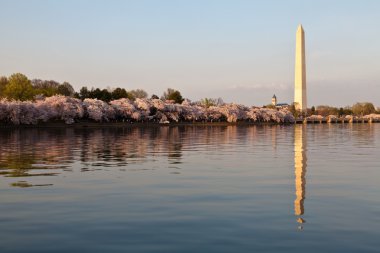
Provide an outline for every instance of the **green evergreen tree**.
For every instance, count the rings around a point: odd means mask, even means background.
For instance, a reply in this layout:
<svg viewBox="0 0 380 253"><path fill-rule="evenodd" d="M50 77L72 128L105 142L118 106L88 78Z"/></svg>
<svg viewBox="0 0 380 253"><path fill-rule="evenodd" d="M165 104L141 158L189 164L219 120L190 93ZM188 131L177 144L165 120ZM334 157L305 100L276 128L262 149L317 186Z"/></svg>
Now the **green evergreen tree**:
<svg viewBox="0 0 380 253"><path fill-rule="evenodd" d="M162 97L163 100L173 100L174 102L179 104L183 102L184 99L183 98L181 94L178 90L175 90L171 88L168 88L166 92L165 91Z"/></svg>
<svg viewBox="0 0 380 253"><path fill-rule="evenodd" d="M116 88L116 89L112 91L111 96L112 96L112 100L115 100L123 98L128 98L128 94L126 90L123 88L119 88L120 87Z"/></svg>

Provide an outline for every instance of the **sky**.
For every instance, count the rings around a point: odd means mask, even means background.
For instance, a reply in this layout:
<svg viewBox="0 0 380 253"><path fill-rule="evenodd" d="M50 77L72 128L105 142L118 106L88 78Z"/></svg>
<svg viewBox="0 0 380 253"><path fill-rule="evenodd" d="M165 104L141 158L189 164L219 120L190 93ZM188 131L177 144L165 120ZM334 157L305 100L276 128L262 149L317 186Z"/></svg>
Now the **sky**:
<svg viewBox="0 0 380 253"><path fill-rule="evenodd" d="M222 97L225 102L241 103L249 106L270 104L273 93L277 96L279 102L292 103L294 94L295 34L299 23L305 28L308 106L320 105L344 106L367 100L380 107L380 1L374 0L351 1L273 0L259 1L229 0L138 0L132 1L98 0L23 0L0 0L0 75L8 76L19 71L32 79L55 80L59 82L68 81L77 91L83 86L105 88L123 87L129 90L139 88L160 96L168 87L180 90L183 96L193 101L207 97L214 98Z"/></svg>

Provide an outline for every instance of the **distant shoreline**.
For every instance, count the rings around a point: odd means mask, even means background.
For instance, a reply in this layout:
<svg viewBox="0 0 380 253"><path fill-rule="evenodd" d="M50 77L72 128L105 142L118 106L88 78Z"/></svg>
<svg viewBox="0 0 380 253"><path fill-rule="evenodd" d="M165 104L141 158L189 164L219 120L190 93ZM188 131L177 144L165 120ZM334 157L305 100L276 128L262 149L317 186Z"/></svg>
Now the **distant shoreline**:
<svg viewBox="0 0 380 253"><path fill-rule="evenodd" d="M168 123L148 122L94 122L88 121L76 122L72 124L67 124L63 121L61 122L45 122L37 124L31 125L23 124L17 125L11 124L6 124L0 123L0 128L103 128L108 127L112 128L133 127L154 127L177 126L233 126L256 125L293 125L293 123L288 123L280 122L282 123L272 122L243 122L245 121L237 122L172 122Z"/></svg>
<svg viewBox="0 0 380 253"><path fill-rule="evenodd" d="M179 126L247 126L254 125L258 126L263 125L284 125L307 124L351 124L366 123L364 124L373 123L380 123L380 120L371 121L367 119L359 119L354 121L350 122L346 120L340 120L329 122L326 120L308 120L306 124L303 120L297 120L293 123L286 122L250 122L246 121L230 122L172 122L168 123L148 122L100 122L84 121L76 122L72 124L67 124L63 121L51 122L44 122L32 125L26 124L15 125L11 123L8 124L0 123L0 128L44 128L104 128L108 127L113 128L120 128L143 127L156 127Z"/></svg>

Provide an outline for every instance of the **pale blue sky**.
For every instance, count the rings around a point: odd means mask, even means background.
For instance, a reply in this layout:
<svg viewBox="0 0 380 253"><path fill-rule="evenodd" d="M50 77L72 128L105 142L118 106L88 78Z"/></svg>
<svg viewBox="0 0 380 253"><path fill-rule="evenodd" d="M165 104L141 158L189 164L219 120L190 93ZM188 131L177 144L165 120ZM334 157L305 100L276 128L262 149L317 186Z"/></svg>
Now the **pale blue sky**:
<svg viewBox="0 0 380 253"><path fill-rule="evenodd" d="M281 102L291 102L293 97L295 34L298 24L302 23L306 33L308 96L309 105L329 104L339 106L350 105L358 101L370 101L380 107L380 0L346 1L288 1L284 0L262 1L215 1L200 0L176 1L172 0L100 1L69 0L61 1L34 1L0 0L0 75L9 75L16 72L24 73L30 78L52 79L60 82L68 81L78 90L81 86L96 87L123 87L127 89L141 88L152 94L160 95L168 87L179 89L186 98L196 100L206 97L221 97L228 102L237 102L249 105L269 104L274 92Z"/></svg>

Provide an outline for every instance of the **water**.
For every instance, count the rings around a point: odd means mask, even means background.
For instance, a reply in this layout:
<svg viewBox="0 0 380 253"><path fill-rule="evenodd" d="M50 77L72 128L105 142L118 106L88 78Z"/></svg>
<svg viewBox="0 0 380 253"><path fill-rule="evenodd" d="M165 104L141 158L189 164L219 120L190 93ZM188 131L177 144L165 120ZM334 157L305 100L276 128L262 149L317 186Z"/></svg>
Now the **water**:
<svg viewBox="0 0 380 253"><path fill-rule="evenodd" d="M0 129L0 252L217 252L379 252L380 240L380 124L320 124L303 126L252 126L164 127L93 129Z"/></svg>

